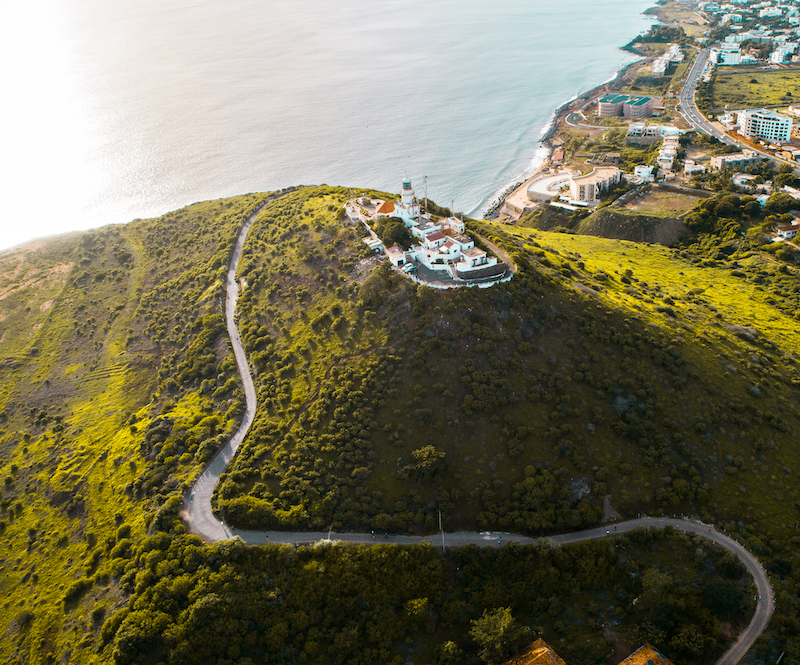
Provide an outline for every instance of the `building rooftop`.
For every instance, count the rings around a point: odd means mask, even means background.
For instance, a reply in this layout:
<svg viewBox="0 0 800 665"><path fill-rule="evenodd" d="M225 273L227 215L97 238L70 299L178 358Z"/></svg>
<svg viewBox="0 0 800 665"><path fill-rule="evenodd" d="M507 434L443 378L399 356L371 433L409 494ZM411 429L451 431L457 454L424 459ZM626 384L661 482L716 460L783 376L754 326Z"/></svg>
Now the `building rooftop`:
<svg viewBox="0 0 800 665"><path fill-rule="evenodd" d="M440 240L446 237L441 231L437 230L427 235L427 240L434 241Z"/></svg>
<svg viewBox="0 0 800 665"><path fill-rule="evenodd" d="M786 116L778 113L771 110L761 108L763 109L752 109L747 111L750 113L756 113L764 119L768 119L784 121L791 120Z"/></svg>
<svg viewBox="0 0 800 665"><path fill-rule="evenodd" d="M463 244L467 243L472 242L470 238L466 236L459 234L453 234L451 237L456 241Z"/></svg>
<svg viewBox="0 0 800 665"><path fill-rule="evenodd" d="M594 169L588 174L584 175L580 175L573 177L572 181L577 184L584 184L600 182L605 182L608 178L616 176L620 171L615 167L599 167Z"/></svg>
<svg viewBox="0 0 800 665"><path fill-rule="evenodd" d="M394 203L388 201L384 201L378 208L376 212L379 213L389 213L394 212L395 208Z"/></svg>
<svg viewBox="0 0 800 665"><path fill-rule="evenodd" d="M598 102L605 103L627 103L636 106L646 105L652 98L645 96L635 96L619 93L610 93L600 98Z"/></svg>
<svg viewBox="0 0 800 665"><path fill-rule="evenodd" d="M461 254L472 257L478 257L486 254L486 252L478 248L472 247L474 248L468 248L463 250Z"/></svg>
<svg viewBox="0 0 800 665"><path fill-rule="evenodd" d="M562 658L557 654L540 638L531 644L526 650L507 661L505 665L566 665Z"/></svg>
<svg viewBox="0 0 800 665"><path fill-rule="evenodd" d="M648 642L620 663L620 665L672 665L671 661L665 657L653 647Z"/></svg>
<svg viewBox="0 0 800 665"><path fill-rule="evenodd" d="M612 93L613 94L608 94L600 98L599 101L603 103L618 103L623 102L627 100L629 96L624 94Z"/></svg>

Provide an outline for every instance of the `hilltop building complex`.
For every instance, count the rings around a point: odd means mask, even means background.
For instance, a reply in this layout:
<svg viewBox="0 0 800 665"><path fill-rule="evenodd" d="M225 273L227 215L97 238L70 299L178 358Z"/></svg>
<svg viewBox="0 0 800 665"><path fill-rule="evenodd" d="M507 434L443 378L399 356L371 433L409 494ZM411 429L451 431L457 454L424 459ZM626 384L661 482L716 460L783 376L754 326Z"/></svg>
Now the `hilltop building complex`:
<svg viewBox="0 0 800 665"><path fill-rule="evenodd" d="M464 222L453 216L441 219L422 211L410 181L407 177L402 184L400 201L393 202L362 197L351 200L345 205L345 212L350 219L363 221L370 234L363 240L373 251L385 253L392 265L410 274L421 267L433 273L458 282L473 282L480 280L485 282L500 281L510 274L506 263L499 262L496 257L475 246L475 241L467 235ZM386 248L370 226L382 217L393 217L402 221L416 243L406 250L396 246Z"/></svg>

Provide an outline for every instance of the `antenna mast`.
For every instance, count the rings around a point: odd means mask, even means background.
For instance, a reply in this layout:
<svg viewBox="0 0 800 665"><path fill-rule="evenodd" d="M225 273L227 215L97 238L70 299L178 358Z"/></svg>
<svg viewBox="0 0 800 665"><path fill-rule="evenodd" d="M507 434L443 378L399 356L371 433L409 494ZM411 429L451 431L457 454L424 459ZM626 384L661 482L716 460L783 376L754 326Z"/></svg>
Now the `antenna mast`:
<svg viewBox="0 0 800 665"><path fill-rule="evenodd" d="M427 177L426 174L423 178L424 187L425 205L424 211L426 215L427 213L428 196L427 189Z"/></svg>

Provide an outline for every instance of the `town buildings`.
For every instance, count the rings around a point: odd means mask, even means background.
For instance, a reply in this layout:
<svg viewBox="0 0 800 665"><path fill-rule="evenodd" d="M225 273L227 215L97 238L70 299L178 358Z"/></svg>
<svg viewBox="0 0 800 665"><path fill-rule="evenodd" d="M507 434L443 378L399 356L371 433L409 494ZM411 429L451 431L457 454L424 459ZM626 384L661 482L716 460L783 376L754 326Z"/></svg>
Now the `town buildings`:
<svg viewBox="0 0 800 665"><path fill-rule="evenodd" d="M678 137L684 132L671 125L667 125L639 122L629 124L625 140L626 144L643 145L649 145L656 143L669 137Z"/></svg>
<svg viewBox="0 0 800 665"><path fill-rule="evenodd" d="M674 66L683 61L684 57L678 44L670 44L667 51L653 62L652 68L654 76L659 77L665 76Z"/></svg>
<svg viewBox="0 0 800 665"><path fill-rule="evenodd" d="M577 205L583 207L593 206L600 202L601 194L623 181L623 173L619 168L612 166L595 167L588 175L566 170L553 173L543 173L528 182L526 192L527 199L532 202L544 203L559 199L563 200L569 205Z"/></svg>

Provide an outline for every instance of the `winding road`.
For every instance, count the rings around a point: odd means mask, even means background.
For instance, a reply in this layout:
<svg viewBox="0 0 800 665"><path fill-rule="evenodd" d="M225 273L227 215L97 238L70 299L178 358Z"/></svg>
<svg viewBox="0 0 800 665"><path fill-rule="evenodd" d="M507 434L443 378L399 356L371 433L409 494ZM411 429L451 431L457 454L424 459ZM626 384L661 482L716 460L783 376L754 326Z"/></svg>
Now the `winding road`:
<svg viewBox="0 0 800 665"><path fill-rule="evenodd" d="M443 547L458 547L468 545L499 547L511 542L526 544L545 542L561 545L615 536L642 527L671 527L709 539L736 555L753 577L758 598L756 610L749 624L729 649L721 656L715 665L736 665L768 625L774 611L774 598L768 575L755 556L734 539L717 531L713 526L685 519L658 517L642 517L582 531L537 538L502 532L442 532L428 536L386 535L351 532L312 532L252 531L236 529L224 524L212 512L211 497L221 475L230 463L253 422L257 407L256 391L235 321L235 310L239 291L236 275L238 264L247 235L256 217L262 209L280 195L268 200L249 217L239 230L227 273L226 324L245 392L246 408L240 427L230 440L222 447L185 497L182 515L189 531L211 542L237 537L249 545L282 544L296 545L327 541L367 544L395 544L402 545L428 543Z"/></svg>

